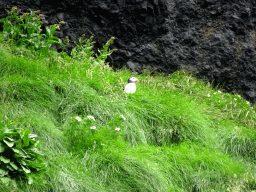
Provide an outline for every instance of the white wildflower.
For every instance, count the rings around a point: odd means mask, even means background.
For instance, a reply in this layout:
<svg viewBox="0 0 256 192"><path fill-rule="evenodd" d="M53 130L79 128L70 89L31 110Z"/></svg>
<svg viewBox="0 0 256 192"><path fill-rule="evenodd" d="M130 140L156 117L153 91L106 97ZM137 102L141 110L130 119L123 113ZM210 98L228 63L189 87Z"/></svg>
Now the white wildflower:
<svg viewBox="0 0 256 192"><path fill-rule="evenodd" d="M88 119L96 121L94 120L96 119L92 116L87 116Z"/></svg>
<svg viewBox="0 0 256 192"><path fill-rule="evenodd" d="M125 120L127 119L122 115L120 115L122 119L123 118Z"/></svg>
<svg viewBox="0 0 256 192"><path fill-rule="evenodd" d="M74 118L78 121L82 121L82 119L78 116L77 116Z"/></svg>
<svg viewBox="0 0 256 192"><path fill-rule="evenodd" d="M95 130L96 128L96 126L94 126L90 127L90 128Z"/></svg>
<svg viewBox="0 0 256 192"><path fill-rule="evenodd" d="M221 91L219 90L216 92L221 93Z"/></svg>
<svg viewBox="0 0 256 192"><path fill-rule="evenodd" d="M210 94L207 94L207 97L210 97Z"/></svg>
<svg viewBox="0 0 256 192"><path fill-rule="evenodd" d="M116 131L120 131L120 128L116 127L115 129Z"/></svg>
<svg viewBox="0 0 256 192"><path fill-rule="evenodd" d="M234 98L235 101L238 99Z"/></svg>

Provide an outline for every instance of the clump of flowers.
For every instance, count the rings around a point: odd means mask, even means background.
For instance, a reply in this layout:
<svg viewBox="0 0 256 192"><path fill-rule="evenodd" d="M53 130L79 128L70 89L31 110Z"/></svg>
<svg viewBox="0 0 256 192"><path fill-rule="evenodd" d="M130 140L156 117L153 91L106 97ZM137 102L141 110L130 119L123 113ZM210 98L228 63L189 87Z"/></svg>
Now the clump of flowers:
<svg viewBox="0 0 256 192"><path fill-rule="evenodd" d="M60 21L59 24L61 24L61 25L66 23L64 21Z"/></svg>
<svg viewBox="0 0 256 192"><path fill-rule="evenodd" d="M70 41L68 36L66 36L65 39L66 43L69 43Z"/></svg>
<svg viewBox="0 0 256 192"><path fill-rule="evenodd" d="M60 25L56 24L52 25L56 28L54 29L60 30Z"/></svg>
<svg viewBox="0 0 256 192"><path fill-rule="evenodd" d="M115 129L116 131L120 131L120 128L116 127Z"/></svg>
<svg viewBox="0 0 256 192"><path fill-rule="evenodd" d="M21 10L16 7L18 6L13 6L15 7L11 7L13 8L9 11L7 10L8 15L18 15L19 14Z"/></svg>
<svg viewBox="0 0 256 192"><path fill-rule="evenodd" d="M124 120L126 120L126 118L122 115L119 116Z"/></svg>
<svg viewBox="0 0 256 192"><path fill-rule="evenodd" d="M44 16L43 14L39 14L36 18L37 20L41 20Z"/></svg>
<svg viewBox="0 0 256 192"><path fill-rule="evenodd" d="M82 119L78 116L77 116L74 118L78 121L82 121Z"/></svg>
<svg viewBox="0 0 256 192"><path fill-rule="evenodd" d="M90 129L96 130L96 126L93 126L89 128L92 128Z"/></svg>
<svg viewBox="0 0 256 192"><path fill-rule="evenodd" d="M92 116L87 116L88 119L91 120L95 121L95 118Z"/></svg>
<svg viewBox="0 0 256 192"><path fill-rule="evenodd" d="M218 91L213 94L222 93L219 89Z"/></svg>

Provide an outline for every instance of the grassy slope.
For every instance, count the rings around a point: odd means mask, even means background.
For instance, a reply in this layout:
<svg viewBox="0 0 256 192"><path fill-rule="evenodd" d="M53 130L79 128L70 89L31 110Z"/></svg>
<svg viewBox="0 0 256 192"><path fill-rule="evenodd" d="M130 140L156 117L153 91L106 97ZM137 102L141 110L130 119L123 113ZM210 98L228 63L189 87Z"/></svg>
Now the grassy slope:
<svg viewBox="0 0 256 192"><path fill-rule="evenodd" d="M218 92L208 84L197 80L185 72L178 72L168 77L157 75L153 76L146 72L140 76L127 70L120 70L116 71L93 64L89 61L78 62L71 59L64 59L54 54L48 57L35 59L24 49L12 47L1 42L0 47L0 115L13 122L20 123L22 127L30 127L32 131L37 134L42 142L41 150L45 153L47 168L45 172L34 174L35 180L34 185L28 185L23 180L7 186L0 184L1 191L98 191L228 191L252 191L256 189L256 139L255 110L238 95L234 95ZM136 76L140 81L135 94L129 95L123 93L122 88L130 76ZM83 119L80 123L73 118L77 115ZM88 115L94 116L96 121L89 121ZM121 119L120 115L124 115L126 120ZM116 126L120 128L119 132L115 130ZM96 130L89 129L96 125Z"/></svg>

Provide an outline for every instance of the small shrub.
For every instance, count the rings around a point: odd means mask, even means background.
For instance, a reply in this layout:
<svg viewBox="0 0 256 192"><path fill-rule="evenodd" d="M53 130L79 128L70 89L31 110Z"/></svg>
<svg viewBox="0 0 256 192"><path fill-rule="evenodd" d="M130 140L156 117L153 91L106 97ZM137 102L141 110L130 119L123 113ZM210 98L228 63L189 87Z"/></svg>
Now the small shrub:
<svg viewBox="0 0 256 192"><path fill-rule="evenodd" d="M74 42L76 46L72 49L71 54L72 58L79 60L82 60L87 59L87 60L91 59L91 58L93 54L92 50L94 42L92 41L93 37L93 36L86 40L84 35L82 35L79 39L78 44L75 40Z"/></svg>
<svg viewBox="0 0 256 192"><path fill-rule="evenodd" d="M106 60L108 56L112 54L112 52L116 51L116 49L109 49L110 45L113 44L115 38L113 37L111 37L103 47L101 50L98 50L98 54L94 54L94 53L92 50L93 47L95 42L93 41L93 37L92 35L89 39L85 39L85 37L83 34L79 39L78 44L75 40L74 42L76 46L76 47L73 48L71 52L71 57L77 60L81 61L86 60L86 61L90 61L94 64L99 65L99 66L104 68L105 69L110 69L110 68L106 63L105 65L105 60ZM69 41L66 37L66 43L68 46Z"/></svg>
<svg viewBox="0 0 256 192"><path fill-rule="evenodd" d="M43 15L38 13L41 11L32 11L29 13L24 13L23 15L19 16L20 10L16 8L18 7L13 7L10 11L6 11L8 12L8 16L7 17L0 20L3 24L3 31L5 39L10 39L14 40L15 44L19 46L24 46L27 48L34 50L40 50L44 49L49 50L49 49L53 43L56 43L62 45L61 41L55 36L53 35L56 33L56 29L59 29L59 27L62 23L62 22L53 26L47 27L46 28L46 34L42 34L41 31L41 27L42 23L40 20L42 19Z"/></svg>
<svg viewBox="0 0 256 192"><path fill-rule="evenodd" d="M107 58L108 56L112 54L112 52L116 51L116 49L109 50L110 45L113 44L115 38L113 37L111 37L107 42L104 46L103 44L103 48L102 50L98 50L99 54L97 56L97 61L100 62L104 62Z"/></svg>
<svg viewBox="0 0 256 192"><path fill-rule="evenodd" d="M1 161L0 168L0 177L2 182L4 183L8 182L9 178L19 177L28 179L28 183L31 184L33 181L30 175L33 172L39 171L44 169L44 164L41 158L43 155L38 149L41 143L36 139L37 135L33 134L30 134L30 129L26 129L18 128L15 124L11 124L6 127L1 121L0 123L0 163Z"/></svg>

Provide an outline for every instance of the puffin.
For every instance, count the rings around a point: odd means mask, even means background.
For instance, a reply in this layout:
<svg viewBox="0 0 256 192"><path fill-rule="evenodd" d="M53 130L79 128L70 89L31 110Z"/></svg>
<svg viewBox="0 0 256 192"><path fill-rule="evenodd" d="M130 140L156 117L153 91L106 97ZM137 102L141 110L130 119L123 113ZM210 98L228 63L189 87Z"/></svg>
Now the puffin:
<svg viewBox="0 0 256 192"><path fill-rule="evenodd" d="M136 89L136 87L135 83L139 83L139 80L138 79L134 77L130 77L128 80L128 84L124 87L123 91L127 93L135 93Z"/></svg>

